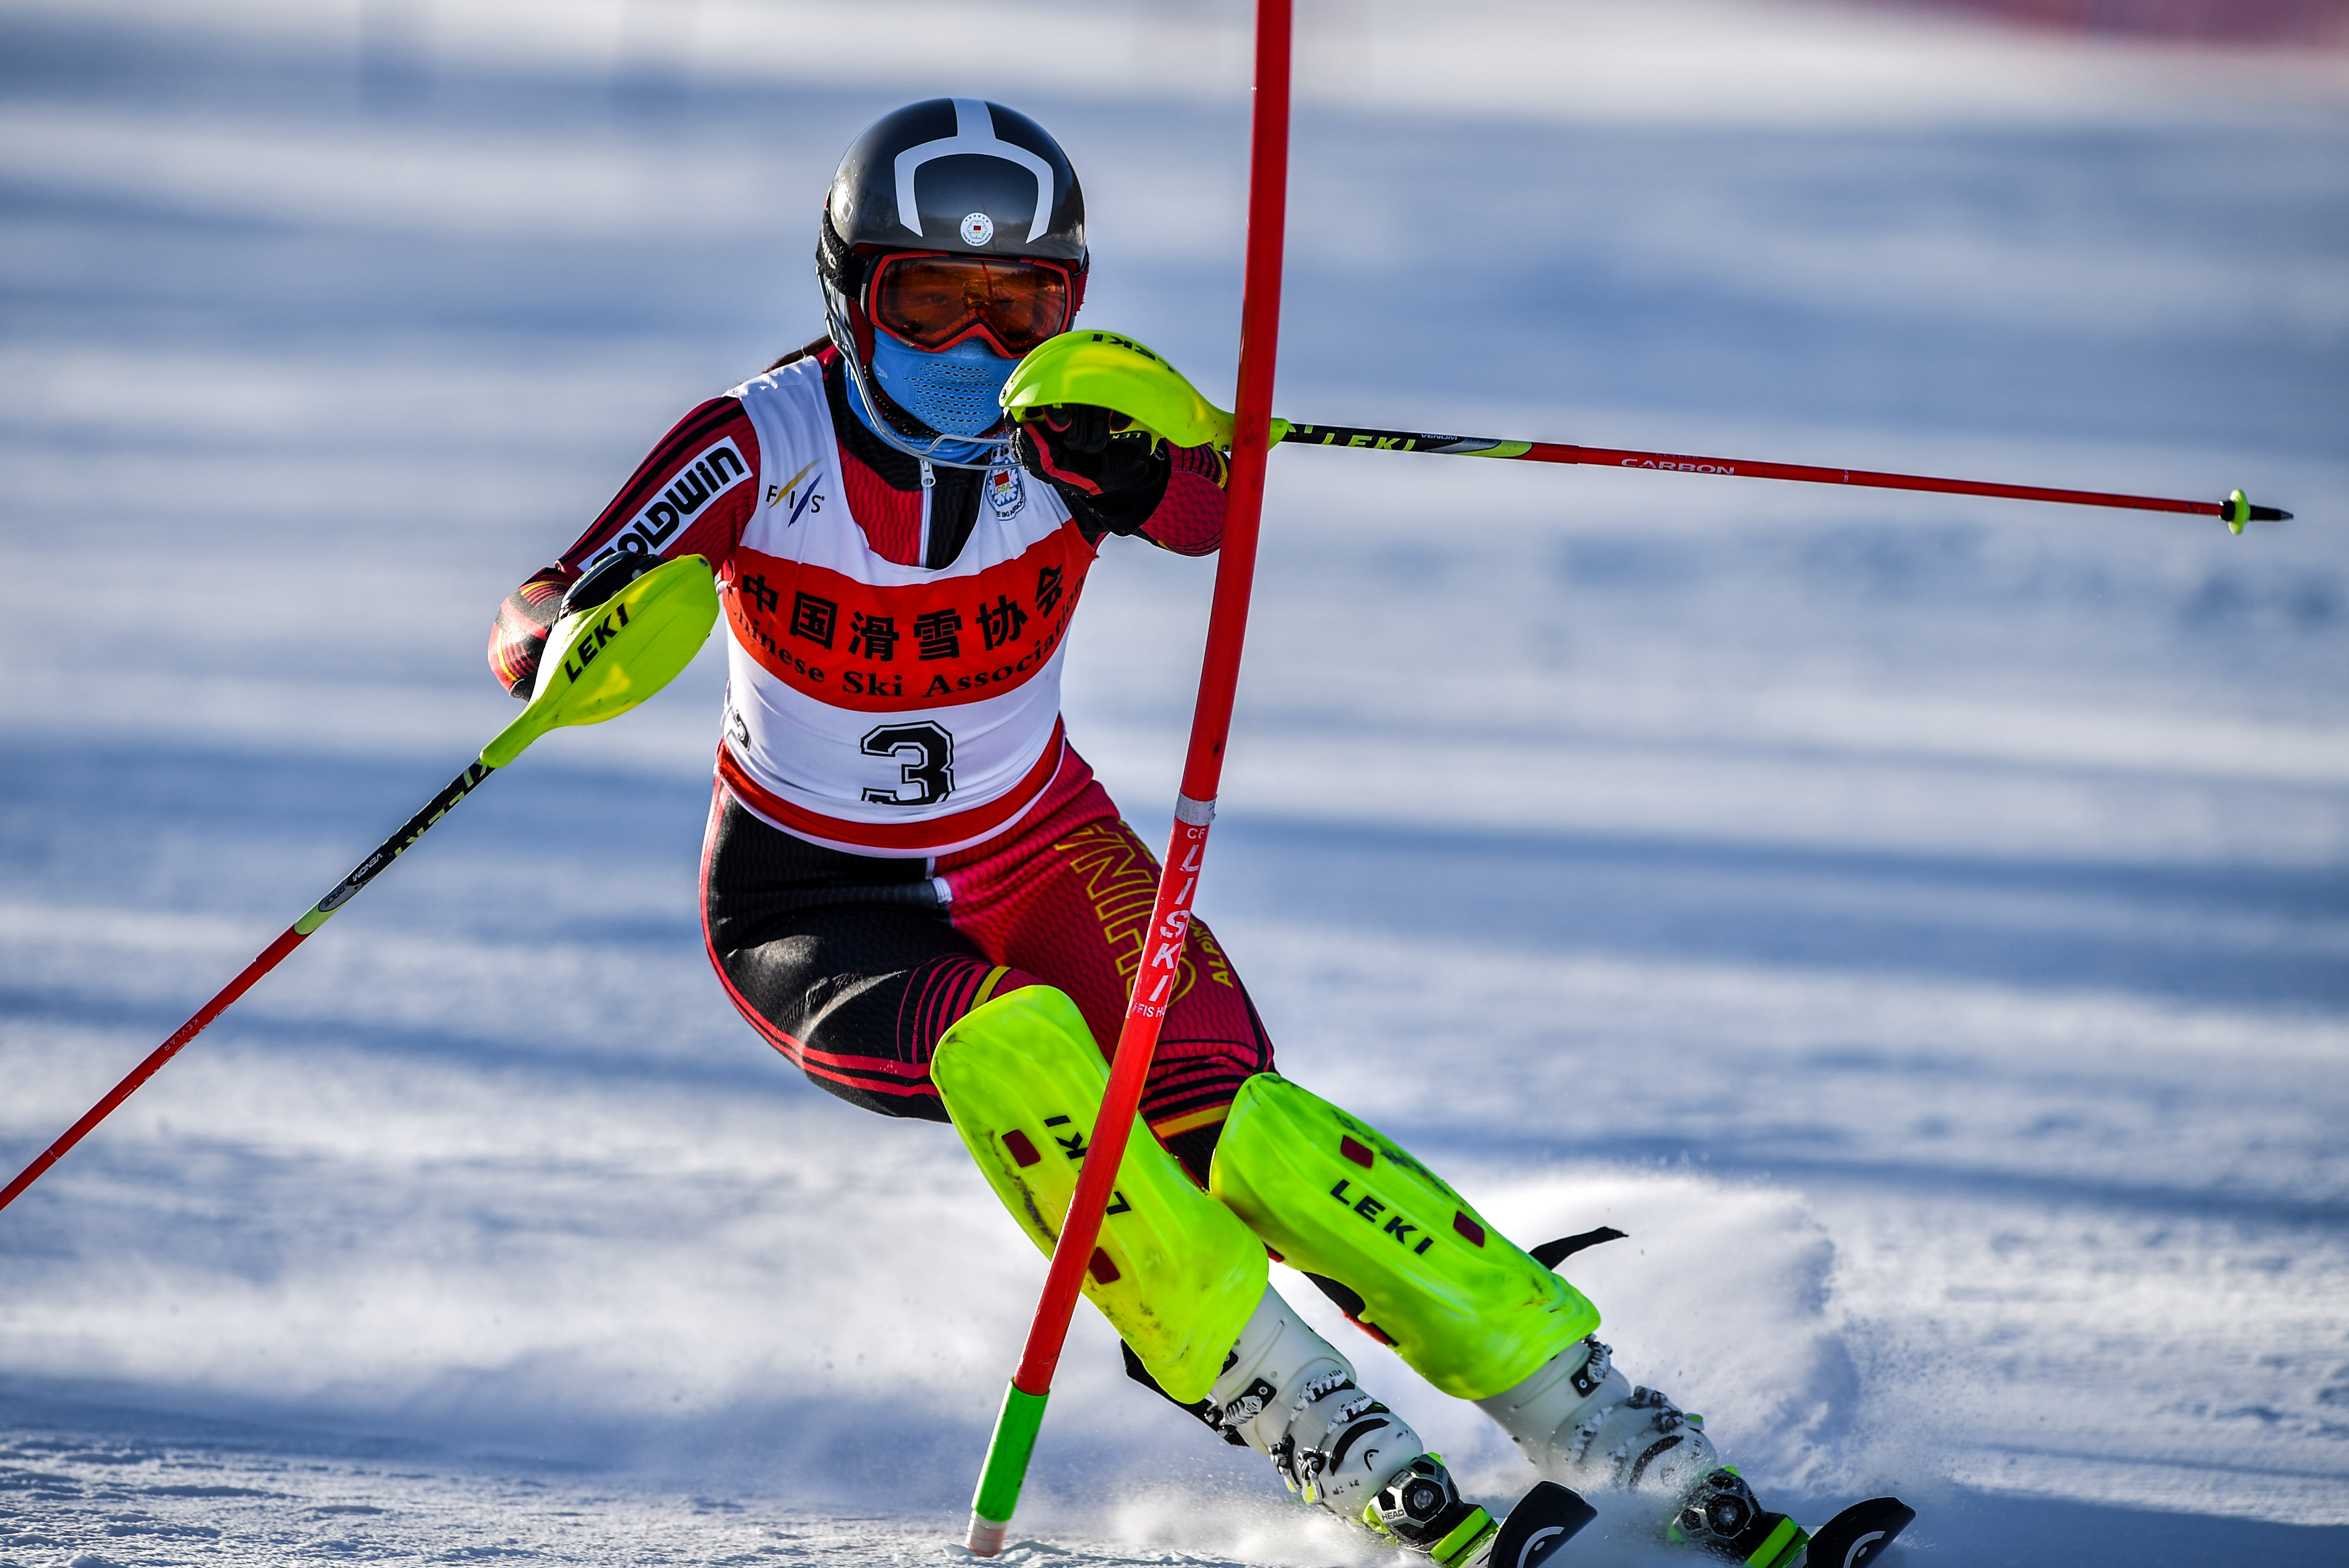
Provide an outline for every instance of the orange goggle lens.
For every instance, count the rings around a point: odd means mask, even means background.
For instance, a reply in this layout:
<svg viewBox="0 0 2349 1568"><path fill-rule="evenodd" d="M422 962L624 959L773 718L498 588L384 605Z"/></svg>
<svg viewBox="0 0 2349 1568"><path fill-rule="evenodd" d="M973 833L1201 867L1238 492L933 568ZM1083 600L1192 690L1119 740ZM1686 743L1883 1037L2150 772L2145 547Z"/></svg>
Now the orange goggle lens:
<svg viewBox="0 0 2349 1568"><path fill-rule="evenodd" d="M1051 263L947 256L888 257L876 268L870 297L873 324L917 347L935 353L977 332L1005 355L1019 357L1065 329L1069 315L1070 285L1066 272Z"/></svg>

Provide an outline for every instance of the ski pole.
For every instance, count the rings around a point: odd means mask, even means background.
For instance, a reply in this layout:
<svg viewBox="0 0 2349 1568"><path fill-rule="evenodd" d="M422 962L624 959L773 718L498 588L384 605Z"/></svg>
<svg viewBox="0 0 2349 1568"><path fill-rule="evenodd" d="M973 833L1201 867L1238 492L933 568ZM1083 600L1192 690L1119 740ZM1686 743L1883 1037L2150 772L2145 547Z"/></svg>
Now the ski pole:
<svg viewBox="0 0 2349 1568"><path fill-rule="evenodd" d="M2292 512L2251 503L2240 489L2221 501L2205 501L1665 452L1350 427L1303 424L1275 418L1271 424L1273 444L1293 444L1520 460L1949 493L2216 516L2239 535L2247 522L2287 521ZM1210 402L1161 356L1133 338L1101 329L1082 328L1062 334L1025 356L1003 390L1002 405L1017 419L1045 405L1089 404L1108 407L1137 428L1180 447L1232 445L1235 418Z"/></svg>
<svg viewBox="0 0 2349 1568"><path fill-rule="evenodd" d="M1000 1552L1013 1516L1084 1274L1090 1263L1181 963L1219 781L1248 608L1271 427L1287 181L1291 0L1257 0L1248 212L1236 426L1225 522L1198 693L1172 831L1102 1106L1019 1365L1006 1393L973 1501L966 1545L977 1555L990 1557Z"/></svg>
<svg viewBox="0 0 2349 1568"><path fill-rule="evenodd" d="M1332 426L1289 425L1278 438L1288 443L1463 456L1984 496L2038 501L2217 516L2239 535L2246 522L2290 521L2292 512L2250 503L2240 489L2220 502L2204 501L1629 449Z"/></svg>
<svg viewBox="0 0 2349 1568"><path fill-rule="evenodd" d="M7 1206L224 1011L493 773L551 728L607 721L647 699L682 671L709 635L718 611L712 574L702 556L686 556L646 570L647 557L620 557L575 585L565 614L550 632L538 689L524 712L491 741L466 769L275 940L0 1191L0 1210Z"/></svg>

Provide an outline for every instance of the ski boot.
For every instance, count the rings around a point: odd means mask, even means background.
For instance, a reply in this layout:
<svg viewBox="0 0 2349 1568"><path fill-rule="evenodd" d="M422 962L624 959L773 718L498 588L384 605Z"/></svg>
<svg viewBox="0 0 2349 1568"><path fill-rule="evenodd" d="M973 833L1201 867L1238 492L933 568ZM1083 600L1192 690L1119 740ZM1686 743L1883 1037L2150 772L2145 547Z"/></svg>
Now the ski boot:
<svg viewBox="0 0 2349 1568"><path fill-rule="evenodd" d="M1462 1496L1440 1457L1431 1453L1407 1422L1355 1384L1352 1366L1289 1308L1278 1292L1268 1289L1204 1403L1194 1409L1211 1428L1269 1458L1288 1490L1303 1501L1358 1523L1444 1568L1482 1568L1501 1533L1501 1523L1486 1510Z"/></svg>
<svg viewBox="0 0 2349 1568"><path fill-rule="evenodd" d="M1877 1498L1848 1507L1813 1533L1784 1513L1764 1511L1735 1468L1723 1465L1697 1415L1682 1411L1662 1393L1632 1386L1612 1367L1609 1348L1592 1336L1568 1349L1512 1389L1476 1402L1505 1429L1543 1473L1584 1488L1609 1487L1646 1494L1657 1500L1663 1537L1747 1568L1866 1568L1916 1516L1896 1498Z"/></svg>
<svg viewBox="0 0 2349 1568"><path fill-rule="evenodd" d="M1358 1387L1350 1363L1291 1310L1277 1291L1268 1289L1217 1377L1201 1415L1210 1426L1270 1459L1288 1491L1342 1518L1357 1521L1447 1565L1465 1563L1493 1523L1485 1511L1460 1500L1447 1472L1402 1418Z"/></svg>
<svg viewBox="0 0 2349 1568"><path fill-rule="evenodd" d="M1573 1485L1651 1491L1675 1500L1691 1493L1721 1463L1699 1417L1682 1411L1660 1391L1633 1386L1612 1366L1610 1348L1592 1336L1571 1346L1516 1387L1475 1402L1504 1428L1539 1470Z"/></svg>
<svg viewBox="0 0 2349 1568"><path fill-rule="evenodd" d="M1664 1536L1752 1568L1791 1568L1800 1561L1806 1535L1788 1516L1764 1511L1744 1480L1722 1462L1698 1415L1682 1411L1661 1392L1633 1385L1612 1367L1610 1348L1591 1336L1562 1353L1516 1387L1476 1402L1504 1428L1544 1474L1585 1491L1609 1488L1652 1496L1658 1503Z"/></svg>

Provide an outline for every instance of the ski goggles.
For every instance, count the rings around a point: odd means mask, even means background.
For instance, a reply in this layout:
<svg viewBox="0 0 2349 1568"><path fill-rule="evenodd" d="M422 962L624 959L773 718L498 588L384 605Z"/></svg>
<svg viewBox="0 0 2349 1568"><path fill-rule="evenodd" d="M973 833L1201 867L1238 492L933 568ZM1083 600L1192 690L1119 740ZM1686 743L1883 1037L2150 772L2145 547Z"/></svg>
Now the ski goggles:
<svg viewBox="0 0 2349 1568"><path fill-rule="evenodd" d="M1017 359L1067 328L1071 313L1071 281L1065 269L1052 263L930 254L899 254L883 258L874 268L868 295L868 314L873 324L916 347L931 352L942 351L976 335L1000 353Z"/></svg>

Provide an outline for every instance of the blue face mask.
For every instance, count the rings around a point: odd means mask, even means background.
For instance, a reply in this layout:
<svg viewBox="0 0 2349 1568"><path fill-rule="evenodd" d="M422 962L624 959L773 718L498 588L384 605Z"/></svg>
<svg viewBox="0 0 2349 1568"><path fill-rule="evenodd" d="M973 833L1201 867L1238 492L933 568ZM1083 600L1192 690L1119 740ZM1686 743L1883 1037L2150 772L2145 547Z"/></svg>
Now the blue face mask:
<svg viewBox="0 0 2349 1568"><path fill-rule="evenodd" d="M909 414L943 436L978 437L1003 419L999 397L1019 361L997 354L977 336L936 354L917 349L876 328L870 371L881 391ZM852 399L861 418L870 427L875 422L860 397ZM969 460L958 450L942 449L938 455L951 460ZM982 443L972 443L970 456L985 449Z"/></svg>

